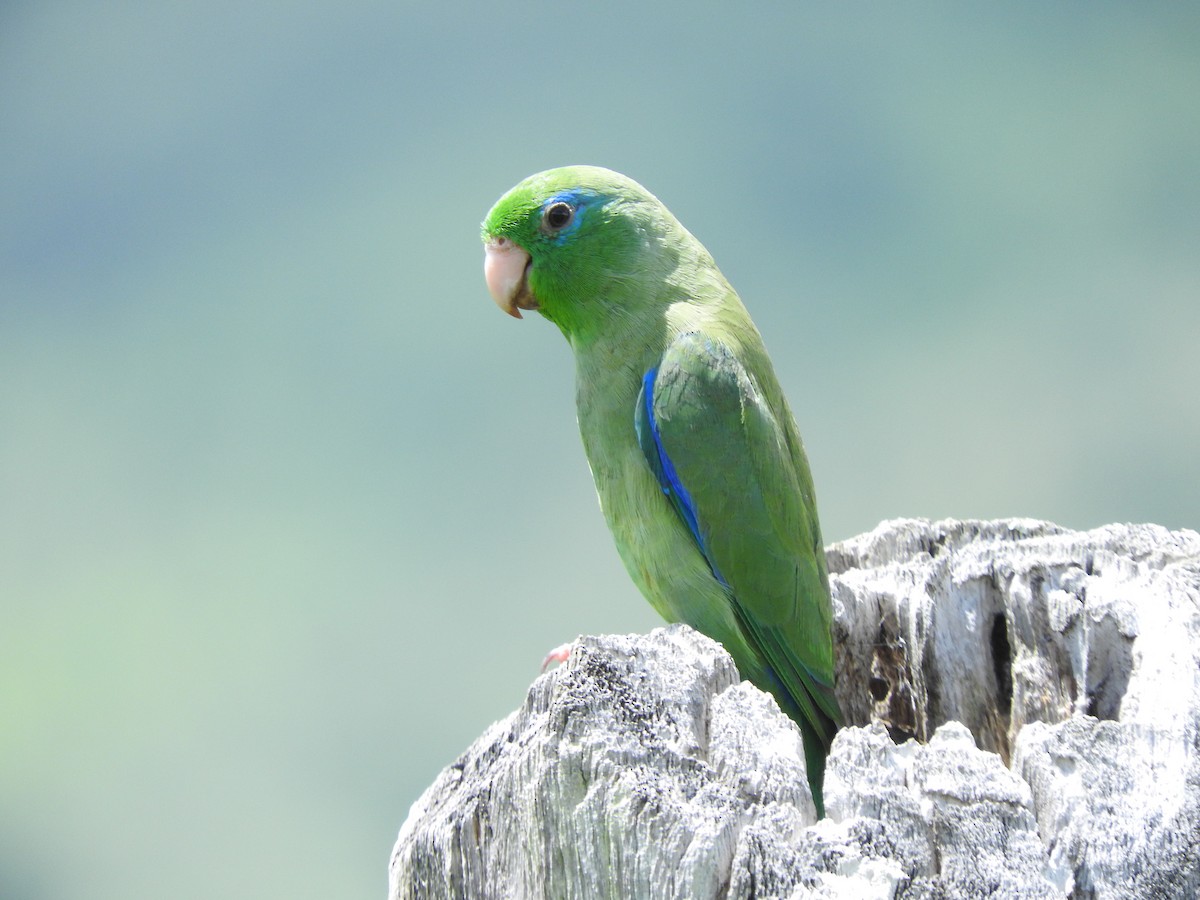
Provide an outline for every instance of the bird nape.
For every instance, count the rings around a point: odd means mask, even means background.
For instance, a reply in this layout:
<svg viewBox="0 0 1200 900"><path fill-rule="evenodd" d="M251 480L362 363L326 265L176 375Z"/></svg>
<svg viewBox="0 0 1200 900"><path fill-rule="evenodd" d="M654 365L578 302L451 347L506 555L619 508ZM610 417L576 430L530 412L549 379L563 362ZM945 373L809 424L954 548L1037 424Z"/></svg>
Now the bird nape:
<svg viewBox="0 0 1200 900"><path fill-rule="evenodd" d="M602 509L623 562L640 590L665 619L688 624L723 644L743 676L770 693L801 730L811 791L819 815L824 815L821 791L826 755L841 718L834 691L831 601L812 479L799 432L754 323L707 251L653 195L631 179L604 168L575 166L541 172L517 184L496 203L483 224L486 284L499 307L514 316L533 309L558 326L572 347L576 366L578 422Z"/></svg>

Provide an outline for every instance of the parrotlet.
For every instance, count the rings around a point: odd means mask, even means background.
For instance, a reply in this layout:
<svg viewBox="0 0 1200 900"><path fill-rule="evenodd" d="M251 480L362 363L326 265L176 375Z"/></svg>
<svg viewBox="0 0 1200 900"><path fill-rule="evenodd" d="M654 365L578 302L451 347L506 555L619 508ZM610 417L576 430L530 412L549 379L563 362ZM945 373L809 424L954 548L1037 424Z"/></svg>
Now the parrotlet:
<svg viewBox="0 0 1200 900"><path fill-rule="evenodd" d="M810 789L820 816L825 759L841 717L835 695L831 600L812 477L799 432L758 331L741 300L702 245L657 198L633 180L603 167L573 166L538 173L517 184L494 205L482 225L487 287L500 308L514 317L535 310L558 327L574 352L578 424L602 509L622 561L639 589L666 620L687 623L725 646L743 676L770 693L801 729Z"/></svg>

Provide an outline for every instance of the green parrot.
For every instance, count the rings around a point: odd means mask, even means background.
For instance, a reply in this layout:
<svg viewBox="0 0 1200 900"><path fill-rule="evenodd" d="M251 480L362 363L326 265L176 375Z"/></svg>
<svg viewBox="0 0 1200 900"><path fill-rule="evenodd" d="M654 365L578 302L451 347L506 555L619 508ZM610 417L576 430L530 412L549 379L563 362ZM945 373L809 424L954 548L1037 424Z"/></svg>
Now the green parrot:
<svg viewBox="0 0 1200 900"><path fill-rule="evenodd" d="M708 252L653 195L629 178L605 168L574 166L538 173L517 184L494 205L483 224L486 283L498 306L515 317L534 309L560 329L575 353L578 424L603 511L623 562L637 586L664 619L686 623L723 644L743 676L770 693L801 729L810 785L818 815L823 815L822 786L826 755L841 717L834 691L831 602L812 479L798 430L755 324Z"/></svg>

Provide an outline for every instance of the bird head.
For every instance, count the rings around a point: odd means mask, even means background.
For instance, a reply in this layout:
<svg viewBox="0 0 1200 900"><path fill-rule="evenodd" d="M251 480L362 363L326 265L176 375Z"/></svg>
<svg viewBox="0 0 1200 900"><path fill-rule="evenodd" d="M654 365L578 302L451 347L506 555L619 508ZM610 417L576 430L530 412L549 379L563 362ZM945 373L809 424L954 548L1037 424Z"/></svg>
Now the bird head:
<svg viewBox="0 0 1200 900"><path fill-rule="evenodd" d="M537 310L575 341L615 312L628 316L636 305L653 303L656 292L644 288L670 267L664 236L682 229L663 205L636 182L608 169L574 165L536 174L519 183L496 202L481 226L485 250L484 273L490 293L500 309L520 319L522 310Z"/></svg>

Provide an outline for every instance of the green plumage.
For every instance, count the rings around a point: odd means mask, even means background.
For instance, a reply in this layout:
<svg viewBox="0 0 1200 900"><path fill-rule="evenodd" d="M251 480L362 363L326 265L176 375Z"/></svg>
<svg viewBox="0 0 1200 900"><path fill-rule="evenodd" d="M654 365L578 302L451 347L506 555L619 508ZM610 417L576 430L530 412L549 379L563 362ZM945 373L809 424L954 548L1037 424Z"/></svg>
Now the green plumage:
<svg viewBox="0 0 1200 900"><path fill-rule="evenodd" d="M598 167L570 167L541 173L523 181L497 202L483 225L484 240L494 247L514 245L528 255L528 265L508 298L496 298L511 311L536 308L562 330L575 354L578 421L602 508L621 557L636 584L665 619L686 622L726 646L744 677L771 693L802 729L813 796L820 813L824 760L840 717L833 690L832 618L824 554L810 472L797 428L757 331L746 310L705 249L654 196L628 178Z"/></svg>

